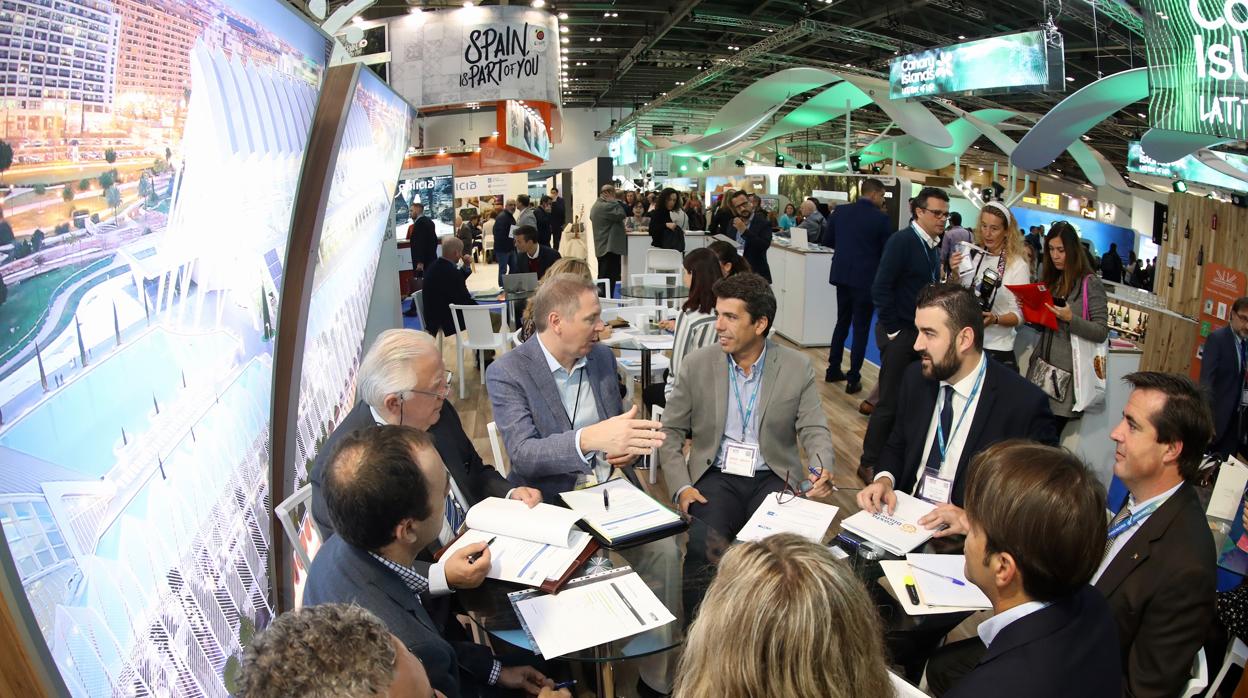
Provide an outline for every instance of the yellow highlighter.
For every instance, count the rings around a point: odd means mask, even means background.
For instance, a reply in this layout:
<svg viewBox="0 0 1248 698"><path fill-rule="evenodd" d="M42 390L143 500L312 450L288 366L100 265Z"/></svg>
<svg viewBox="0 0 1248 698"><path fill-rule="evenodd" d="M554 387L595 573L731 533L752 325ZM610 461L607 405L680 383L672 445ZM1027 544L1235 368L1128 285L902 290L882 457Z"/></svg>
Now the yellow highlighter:
<svg viewBox="0 0 1248 698"><path fill-rule="evenodd" d="M920 600L918 595L917 588L914 578L910 575L906 575L904 579L905 588L911 602L915 605L920 605Z"/></svg>

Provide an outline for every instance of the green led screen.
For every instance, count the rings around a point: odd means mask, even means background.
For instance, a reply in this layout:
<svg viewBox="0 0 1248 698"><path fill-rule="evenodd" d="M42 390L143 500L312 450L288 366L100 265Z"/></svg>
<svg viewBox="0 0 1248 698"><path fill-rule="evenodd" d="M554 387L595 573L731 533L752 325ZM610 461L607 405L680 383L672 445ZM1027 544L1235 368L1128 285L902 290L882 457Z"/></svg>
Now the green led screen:
<svg viewBox="0 0 1248 698"><path fill-rule="evenodd" d="M1225 174L1212 168L1190 155L1180 160L1169 163L1159 163L1146 155L1138 141L1133 141L1128 144L1127 171L1218 187L1241 192L1248 191L1248 183ZM1217 156L1236 168L1248 172L1248 157L1217 152Z"/></svg>
<svg viewBox="0 0 1248 698"><path fill-rule="evenodd" d="M1248 27L1248 7L1238 7L1244 3L1219 0L1144 0L1145 33L1150 85L1150 125L1155 128L1209 135L1241 140L1248 136L1245 119L1248 102L1248 61L1245 31Z"/></svg>
<svg viewBox="0 0 1248 698"><path fill-rule="evenodd" d="M903 99L942 95L995 93L1031 89L1063 89L1064 67L1061 36L1056 34L1046 38L1046 31L1032 31L977 40L900 56L890 61L890 98Z"/></svg>

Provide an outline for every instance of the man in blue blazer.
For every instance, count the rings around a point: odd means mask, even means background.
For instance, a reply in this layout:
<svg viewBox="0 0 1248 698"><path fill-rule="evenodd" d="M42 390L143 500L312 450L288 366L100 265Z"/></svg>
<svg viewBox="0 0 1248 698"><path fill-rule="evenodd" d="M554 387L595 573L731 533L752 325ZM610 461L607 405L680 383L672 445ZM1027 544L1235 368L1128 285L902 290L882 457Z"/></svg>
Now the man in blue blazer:
<svg viewBox="0 0 1248 698"><path fill-rule="evenodd" d="M940 279L939 237L943 233L949 212L949 197L943 190L926 186L913 200L913 220L911 225L890 236L885 245L871 290L872 301L878 312L876 339L881 352L881 364L878 383L879 399L871 415L863 443L863 452L858 474L865 481L873 480L875 467L891 431L898 407L898 394L905 368L919 358L913 347L917 335L914 326L916 296L923 287Z"/></svg>
<svg viewBox="0 0 1248 698"><path fill-rule="evenodd" d="M965 562L965 577L991 601L994 615L977 628L978 637L945 646L928 665L929 684L935 695L950 698L986 698L1004 696L1015 698L1104 698L1122 696L1123 680L1118 660L1116 627L1108 603L1088 582L1099 563L1107 531L1101 489L1082 462L1065 450L1016 440L996 445L978 456L967 491ZM959 680L944 671L955 662L968 671ZM920 593L925 576L918 572Z"/></svg>
<svg viewBox="0 0 1248 698"><path fill-rule="evenodd" d="M730 224L735 234L731 236L744 241L743 257L749 262L753 271L763 277L770 283L772 279L766 254L772 243L772 228L765 211L755 210L753 199L747 191L737 191L730 202L734 216Z"/></svg>
<svg viewBox="0 0 1248 698"><path fill-rule="evenodd" d="M860 372L865 356L870 324L874 309L871 297L871 288L885 243L891 233L888 217L881 208L884 201L884 186L878 179L868 178L862 182L859 197L854 203L838 207L825 225L823 244L836 250L830 272L829 282L835 286L837 297L837 318L831 343L825 381L836 382L848 379L846 389L847 394L855 394L862 389ZM853 333L849 372L842 374L841 367L845 344L852 323Z"/></svg>
<svg viewBox="0 0 1248 698"><path fill-rule="evenodd" d="M598 333L604 328L595 285L583 279L559 276L545 282L531 301L536 332L527 342L500 357L486 369L487 389L497 423L511 461L510 482L537 488L547 501L559 501L557 495L589 480L604 481L614 468L626 466L662 443L661 422L635 419L636 407L625 413L619 391L615 357L609 348L597 342Z"/></svg>
<svg viewBox="0 0 1248 698"><path fill-rule="evenodd" d="M352 433L340 441L324 478L324 496L337 533L320 548L310 569L303 596L305 607L326 603L354 603L374 613L424 665L433 686L447 696L475 696L491 687L522 689L536 695L547 678L530 666L503 667L488 647L467 642L448 643L423 605L430 582L412 566L416 556L435 540L442 527L447 483L446 469L428 434L410 427L384 425ZM488 569L491 563L487 547L471 564Z"/></svg>
<svg viewBox="0 0 1248 698"><path fill-rule="evenodd" d="M1215 435L1210 451L1222 455L1235 455L1243 449L1244 417L1248 394L1244 392L1248 385L1245 377L1248 373L1248 297L1241 297L1233 303L1228 326L1212 332L1205 341L1201 362L1200 383L1207 393L1214 421Z"/></svg>

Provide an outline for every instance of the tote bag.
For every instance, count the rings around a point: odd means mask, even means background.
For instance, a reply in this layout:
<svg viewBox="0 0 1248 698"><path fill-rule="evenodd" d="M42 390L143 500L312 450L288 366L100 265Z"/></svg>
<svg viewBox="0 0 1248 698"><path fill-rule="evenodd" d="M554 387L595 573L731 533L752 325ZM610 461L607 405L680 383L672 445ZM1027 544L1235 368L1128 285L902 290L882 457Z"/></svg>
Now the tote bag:
<svg viewBox="0 0 1248 698"><path fill-rule="evenodd" d="M1106 375L1108 341L1095 342L1080 337L1071 332L1074 400L1073 411L1081 412L1105 405ZM1083 280L1083 311L1082 316L1085 320L1089 320L1088 299L1088 276Z"/></svg>

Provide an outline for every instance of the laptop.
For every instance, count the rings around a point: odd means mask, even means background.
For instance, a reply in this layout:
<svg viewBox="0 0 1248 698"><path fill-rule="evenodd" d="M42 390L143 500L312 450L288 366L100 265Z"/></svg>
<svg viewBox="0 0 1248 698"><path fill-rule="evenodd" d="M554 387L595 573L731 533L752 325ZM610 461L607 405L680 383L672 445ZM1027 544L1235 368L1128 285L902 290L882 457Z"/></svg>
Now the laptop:
<svg viewBox="0 0 1248 698"><path fill-rule="evenodd" d="M506 274L503 278L503 290L509 293L526 292L531 292L535 291L538 285L538 278L537 273L524 273Z"/></svg>

